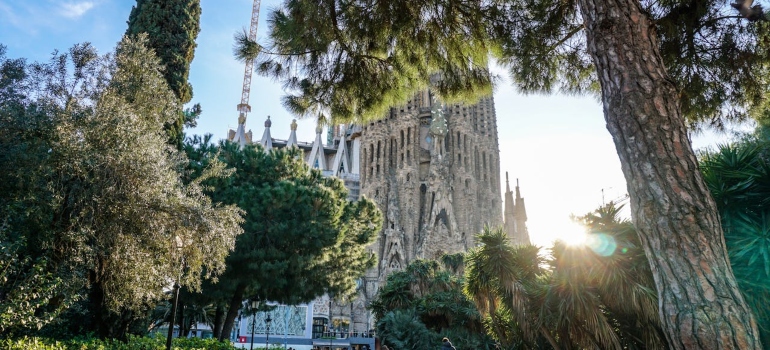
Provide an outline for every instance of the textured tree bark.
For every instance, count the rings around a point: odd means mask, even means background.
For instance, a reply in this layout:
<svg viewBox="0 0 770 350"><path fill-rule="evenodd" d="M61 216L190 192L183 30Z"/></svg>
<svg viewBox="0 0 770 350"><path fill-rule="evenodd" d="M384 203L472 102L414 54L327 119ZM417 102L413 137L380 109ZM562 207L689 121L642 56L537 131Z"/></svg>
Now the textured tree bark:
<svg viewBox="0 0 770 350"><path fill-rule="evenodd" d="M672 349L761 349L756 323L738 288L729 263L717 210L700 174L678 101L678 91L668 75L659 53L654 26L637 0L577 0L586 27L587 47L594 61L601 86L605 119L619 155L629 191L633 219L653 272L659 298L659 311L668 343Z"/></svg>
<svg viewBox="0 0 770 350"><path fill-rule="evenodd" d="M230 334L234 325L234 322L242 305L243 297L245 290L245 285L240 284L236 288L233 295L230 300L222 331L218 339L222 341L229 339Z"/></svg>

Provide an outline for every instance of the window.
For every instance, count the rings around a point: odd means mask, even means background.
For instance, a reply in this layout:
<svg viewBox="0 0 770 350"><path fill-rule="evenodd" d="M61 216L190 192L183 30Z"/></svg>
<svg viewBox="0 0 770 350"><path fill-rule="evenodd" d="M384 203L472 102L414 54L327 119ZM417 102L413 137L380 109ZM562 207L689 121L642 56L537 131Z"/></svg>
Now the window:
<svg viewBox="0 0 770 350"><path fill-rule="evenodd" d="M408 128L407 131L407 145L410 145L411 143L411 128Z"/></svg>

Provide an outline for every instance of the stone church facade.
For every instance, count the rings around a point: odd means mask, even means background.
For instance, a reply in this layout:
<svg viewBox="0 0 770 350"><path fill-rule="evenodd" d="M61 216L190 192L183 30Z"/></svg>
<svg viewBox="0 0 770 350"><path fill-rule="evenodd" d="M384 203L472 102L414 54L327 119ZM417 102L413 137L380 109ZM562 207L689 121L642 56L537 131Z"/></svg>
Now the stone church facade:
<svg viewBox="0 0 770 350"><path fill-rule="evenodd" d="M428 91L423 91L404 105L392 108L383 119L361 126L336 126L329 129L324 144L322 128L316 129L316 140L311 143L297 142L295 122L287 140L275 139L270 133L270 119L266 122L262 138L257 141L267 149L274 147L297 147L304 150L306 162L326 175L340 177L351 191L350 200L357 200L360 194L374 200L384 214L383 229L378 239L368 249L378 257L378 264L361 279L356 300L349 304L329 303L328 297L322 297L309 304L314 318L341 319L348 323L348 332L365 332L374 328L374 321L366 307L391 272L401 269L417 258L436 258L448 253L464 252L475 245L474 236L487 225L494 227L503 225L503 204L501 197L500 163L496 114L492 96L484 98L475 104L442 104ZM515 201L506 179L505 228L514 243L529 243L526 228L526 214L517 183ZM237 130L231 130L228 139L243 144L252 143L252 133L245 131L245 118L241 118Z"/></svg>
<svg viewBox="0 0 770 350"><path fill-rule="evenodd" d="M502 224L502 203L500 194L499 157L496 116L492 97L485 98L473 105L442 105L435 100L429 91L424 91L403 106L392 108L385 118L364 126L361 133L361 154L360 163L361 193L376 202L384 214L384 228L378 240L370 249L378 256L378 267L366 274L363 300L370 300L392 271L401 269L417 258L437 258L444 254L462 252L474 246L474 237L485 225L498 226Z"/></svg>

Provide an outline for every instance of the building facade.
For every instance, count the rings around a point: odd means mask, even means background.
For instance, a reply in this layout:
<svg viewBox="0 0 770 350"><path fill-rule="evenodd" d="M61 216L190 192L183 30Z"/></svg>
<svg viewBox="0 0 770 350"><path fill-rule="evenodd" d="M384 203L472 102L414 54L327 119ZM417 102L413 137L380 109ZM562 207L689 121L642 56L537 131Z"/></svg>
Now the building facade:
<svg viewBox="0 0 770 350"><path fill-rule="evenodd" d="M369 335L375 321L366 308L390 273L401 269L417 258L437 258L444 254L463 252L475 245L474 238L487 225L494 227L503 225L497 122L493 98L487 97L472 105L459 104L443 105L427 90L418 94L405 105L392 108L383 119L364 125L341 125L328 128L325 141L322 128L318 126L313 143L298 142L296 138L297 122L292 122L291 133L286 140L273 138L270 132L271 122L268 116L260 142L267 151L273 147L297 147L303 150L306 162L326 175L340 177L350 191L350 200L356 200L362 195L375 201L384 214L383 229L378 238L368 249L378 257L378 264L360 280L357 297L352 303L338 304L324 296L308 304L306 310L313 313L306 320L312 327L334 331L344 329L348 334ZM524 204L516 186L516 202L506 203L506 228L514 243L528 242ZM238 128L229 132L228 139L243 145L252 142L252 133L245 130L245 118L240 118ZM506 202L511 191L506 181ZM323 334L312 330L311 336Z"/></svg>
<svg viewBox="0 0 770 350"><path fill-rule="evenodd" d="M384 215L384 227L378 240L370 249L378 256L378 266L367 274L359 300L364 305L358 305L353 309L359 309L372 299L391 272L402 269L413 260L420 258L437 258L444 254L462 252L475 245L474 237L485 225L496 226L502 224L502 202L500 197L499 154L496 116L492 97L485 98L473 105L442 105L428 91L424 91L402 106L392 108L385 118L363 126L361 134L360 167L361 193L376 202Z"/></svg>

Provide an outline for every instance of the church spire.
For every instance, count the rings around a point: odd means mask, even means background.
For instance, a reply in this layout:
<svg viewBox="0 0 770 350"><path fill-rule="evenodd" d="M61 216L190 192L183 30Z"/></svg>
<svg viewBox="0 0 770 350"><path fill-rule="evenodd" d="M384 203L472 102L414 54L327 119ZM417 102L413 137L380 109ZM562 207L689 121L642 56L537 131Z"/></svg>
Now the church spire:
<svg viewBox="0 0 770 350"><path fill-rule="evenodd" d="M516 182L515 192L516 194L514 212L514 221L515 219L517 237L521 245L522 244L531 244L530 239L528 231L526 224L527 218L526 210L524 200L521 196L520 192L518 178Z"/></svg>
<svg viewBox="0 0 770 350"><path fill-rule="evenodd" d="M527 219L526 209L524 204L524 200L521 196L519 186L519 182L517 178L516 180L515 195L516 195L515 202L515 213L517 217L523 219L521 220L526 221Z"/></svg>
<svg viewBox="0 0 770 350"><path fill-rule="evenodd" d="M291 124L290 127L291 128L290 135L287 141L286 147L289 148L293 146L297 146L297 135L296 137L297 124L296 119L293 119Z"/></svg>
<svg viewBox="0 0 770 350"><path fill-rule="evenodd" d="M265 128L260 144L263 146L265 151L270 151L273 147L272 143L272 139L270 131L270 128L272 123L270 119L270 116L268 115L267 119L264 124Z"/></svg>
<svg viewBox="0 0 770 350"><path fill-rule="evenodd" d="M323 142L321 137L323 129L322 125L319 120L316 130L316 137L307 161L311 168L316 168L320 170L326 170L326 160L325 158Z"/></svg>
<svg viewBox="0 0 770 350"><path fill-rule="evenodd" d="M515 193L515 198L513 193L510 188L508 177L508 173L506 171L506 186L504 210L504 229L512 244L516 245L531 244L526 224L527 218L524 200L520 194L518 179L516 180Z"/></svg>
<svg viewBox="0 0 770 350"><path fill-rule="evenodd" d="M345 125L340 125L339 128L340 132L339 139L339 143L333 163L332 168L333 176L337 176L341 173L349 173L351 169L348 161L347 140L346 135L347 133Z"/></svg>
<svg viewBox="0 0 770 350"><path fill-rule="evenodd" d="M250 129L247 133L245 130L245 124L246 118L245 114L241 113L238 119L238 127L234 132L231 128L228 133L228 139L233 142L238 144L242 149L246 144L250 144L252 139L252 133Z"/></svg>

